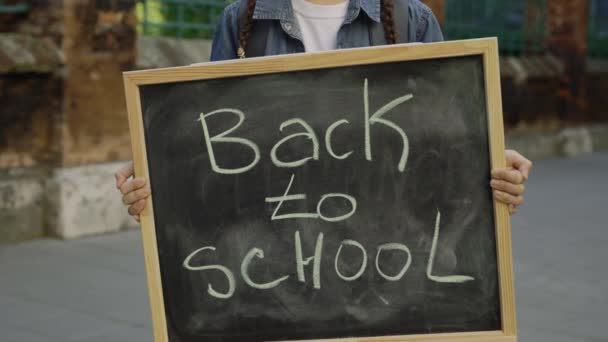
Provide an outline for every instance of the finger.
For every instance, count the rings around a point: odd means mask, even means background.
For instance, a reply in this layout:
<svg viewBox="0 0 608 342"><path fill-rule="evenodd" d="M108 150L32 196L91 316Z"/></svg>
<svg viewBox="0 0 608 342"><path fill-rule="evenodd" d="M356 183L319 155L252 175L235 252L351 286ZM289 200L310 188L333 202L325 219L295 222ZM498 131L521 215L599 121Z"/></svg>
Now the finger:
<svg viewBox="0 0 608 342"><path fill-rule="evenodd" d="M524 181L528 179L533 166L532 162L516 151L512 150L507 150L506 153L507 166L519 170L524 178Z"/></svg>
<svg viewBox="0 0 608 342"><path fill-rule="evenodd" d="M514 205L510 204L512 205L509 205L509 211L510 215L513 215L517 213L517 211L518 207Z"/></svg>
<svg viewBox="0 0 608 342"><path fill-rule="evenodd" d="M140 216L138 215L132 215L133 219L137 222L140 223Z"/></svg>
<svg viewBox="0 0 608 342"><path fill-rule="evenodd" d="M512 195L517 196L523 195L525 188L524 184L515 184L502 180L495 180L497 179L490 181L490 184L493 189L502 191Z"/></svg>
<svg viewBox="0 0 608 342"><path fill-rule="evenodd" d="M115 173L116 185L116 186L119 190L121 187L129 177L133 176L134 172L133 162L129 162L121 168Z"/></svg>
<svg viewBox="0 0 608 342"><path fill-rule="evenodd" d="M146 205L146 201L147 200L143 199L136 202L129 207L128 211L130 215L135 216L135 215L139 216L139 215L144 209Z"/></svg>
<svg viewBox="0 0 608 342"><path fill-rule="evenodd" d="M120 191L125 195L142 188L147 184L146 179L142 178L136 178L134 179L126 182L120 187Z"/></svg>
<svg viewBox="0 0 608 342"><path fill-rule="evenodd" d="M126 205L132 205L141 200L145 200L150 194L150 191L148 187L145 187L131 192L126 195L123 196L123 203Z"/></svg>
<svg viewBox="0 0 608 342"><path fill-rule="evenodd" d="M521 172L524 178L524 181L527 181L529 178L530 173L533 167L533 163L531 161L527 160L521 164L517 169Z"/></svg>
<svg viewBox="0 0 608 342"><path fill-rule="evenodd" d="M506 204L517 206L523 204L524 200L523 196L514 196L505 192L497 190L494 191L494 196L497 200Z"/></svg>
<svg viewBox="0 0 608 342"><path fill-rule="evenodd" d="M524 179L524 177L521 172L517 170L501 168L502 169L496 169L492 171L492 178L496 179L497 180L502 180L515 184L519 184L523 183Z"/></svg>

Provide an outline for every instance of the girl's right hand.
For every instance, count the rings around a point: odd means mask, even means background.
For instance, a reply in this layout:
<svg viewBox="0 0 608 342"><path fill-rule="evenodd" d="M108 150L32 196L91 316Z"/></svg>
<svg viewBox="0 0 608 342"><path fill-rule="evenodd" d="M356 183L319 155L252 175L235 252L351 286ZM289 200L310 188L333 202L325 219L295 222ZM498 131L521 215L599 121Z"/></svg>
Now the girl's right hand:
<svg viewBox="0 0 608 342"><path fill-rule="evenodd" d="M140 220L140 214L146 206L146 199L152 194L145 178L134 178L134 169L133 162L131 161L120 169L115 174L116 182L116 186L120 191L122 195L122 201L128 208L128 212L138 223Z"/></svg>

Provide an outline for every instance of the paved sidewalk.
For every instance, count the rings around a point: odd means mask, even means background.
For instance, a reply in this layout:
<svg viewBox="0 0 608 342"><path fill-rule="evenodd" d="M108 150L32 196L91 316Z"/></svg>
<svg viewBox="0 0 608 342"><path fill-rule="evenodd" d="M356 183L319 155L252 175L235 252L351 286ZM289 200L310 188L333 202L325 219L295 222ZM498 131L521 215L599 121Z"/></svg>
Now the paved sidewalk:
<svg viewBox="0 0 608 342"><path fill-rule="evenodd" d="M143 253L138 231L66 242L53 240L37 241L16 246L0 247L0 341L5 342L146 342L152 341L151 325L146 286Z"/></svg>
<svg viewBox="0 0 608 342"><path fill-rule="evenodd" d="M608 154L597 154L589 157L567 160L550 160L537 163L532 180L528 185L528 199L526 205L513 221L514 252L518 317L520 329L520 342L607 342L606 327L608 320L608 225L606 218L608 207ZM13 246L0 246L0 342L152 342L152 337L141 243L139 231L70 241L41 240Z"/></svg>

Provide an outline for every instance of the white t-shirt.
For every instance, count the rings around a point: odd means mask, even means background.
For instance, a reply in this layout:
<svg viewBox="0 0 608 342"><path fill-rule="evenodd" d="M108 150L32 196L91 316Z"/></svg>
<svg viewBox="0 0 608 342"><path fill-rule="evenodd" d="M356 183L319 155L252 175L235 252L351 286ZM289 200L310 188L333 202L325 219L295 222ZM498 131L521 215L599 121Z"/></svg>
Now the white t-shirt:
<svg viewBox="0 0 608 342"><path fill-rule="evenodd" d="M341 3L336 5L321 5L310 2L306 0L292 0L293 9L300 28L305 49L306 52L311 52L332 50L337 48L337 34L346 17L349 1L345 0Z"/></svg>

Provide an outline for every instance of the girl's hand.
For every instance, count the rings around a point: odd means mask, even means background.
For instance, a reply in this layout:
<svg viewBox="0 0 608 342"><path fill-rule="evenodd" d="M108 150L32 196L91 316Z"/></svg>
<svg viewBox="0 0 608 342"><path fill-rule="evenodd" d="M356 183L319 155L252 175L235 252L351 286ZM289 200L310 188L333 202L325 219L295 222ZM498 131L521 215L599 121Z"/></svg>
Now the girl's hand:
<svg viewBox="0 0 608 342"><path fill-rule="evenodd" d="M505 150L507 167L503 169L496 169L492 170L492 177L491 186L493 190L494 197L498 200L509 205L509 210L510 214L516 213L517 209L524 201L523 195L525 190L524 184L528 179L532 166L532 162L514 150Z"/></svg>
<svg viewBox="0 0 608 342"><path fill-rule="evenodd" d="M140 221L140 214L146 206L146 201L151 192L146 180L143 178L133 178L134 172L133 162L131 161L120 169L115 173L116 183L116 187L122 192L122 202L127 205L129 214L138 222Z"/></svg>

